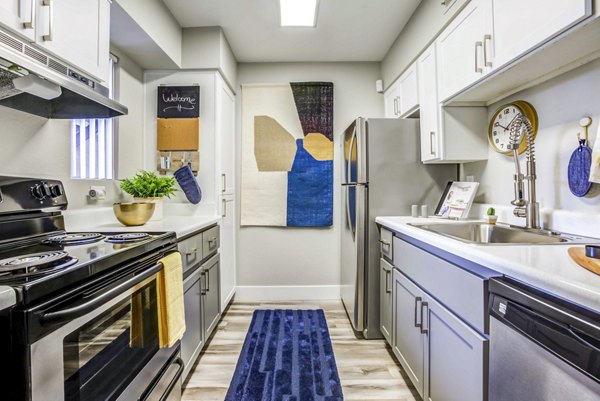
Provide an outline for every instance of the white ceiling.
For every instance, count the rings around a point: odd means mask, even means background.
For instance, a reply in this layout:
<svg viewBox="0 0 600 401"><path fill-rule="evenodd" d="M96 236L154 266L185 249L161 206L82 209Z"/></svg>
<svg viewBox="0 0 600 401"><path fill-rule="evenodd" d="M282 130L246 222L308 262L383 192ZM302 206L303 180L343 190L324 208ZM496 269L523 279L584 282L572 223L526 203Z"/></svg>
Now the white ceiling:
<svg viewBox="0 0 600 401"><path fill-rule="evenodd" d="M381 61L421 0L319 0L316 28L283 28L279 26L279 0L163 0L182 27L221 26L239 62L298 62L321 61Z"/></svg>

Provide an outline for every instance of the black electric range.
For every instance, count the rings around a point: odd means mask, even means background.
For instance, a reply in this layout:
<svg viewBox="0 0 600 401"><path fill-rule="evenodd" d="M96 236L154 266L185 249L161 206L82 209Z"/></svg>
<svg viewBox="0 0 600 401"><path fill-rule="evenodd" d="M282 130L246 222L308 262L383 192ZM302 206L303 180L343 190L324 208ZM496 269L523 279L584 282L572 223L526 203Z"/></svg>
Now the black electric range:
<svg viewBox="0 0 600 401"><path fill-rule="evenodd" d="M161 347L160 315L162 302L158 291L163 257L177 251L175 232L136 232L67 232L61 211L67 208L67 198L61 182L56 180L9 177L0 177L0 286L11 286L18 296L14 306L0 311L0 358L4 363L0 381L5 399L32 401L125 401L167 396L177 393L183 368L178 343L171 347Z"/></svg>

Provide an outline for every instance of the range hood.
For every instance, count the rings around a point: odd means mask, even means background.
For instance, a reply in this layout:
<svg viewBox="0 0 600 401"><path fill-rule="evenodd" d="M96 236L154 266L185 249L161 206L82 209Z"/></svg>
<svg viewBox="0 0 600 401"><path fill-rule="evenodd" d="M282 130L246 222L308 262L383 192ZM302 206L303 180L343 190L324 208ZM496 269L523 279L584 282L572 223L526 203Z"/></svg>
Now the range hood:
<svg viewBox="0 0 600 401"><path fill-rule="evenodd" d="M126 107L108 97L108 89L97 82L73 69L65 63L0 30L0 105L43 117L54 119L109 118L124 115L128 112Z"/></svg>

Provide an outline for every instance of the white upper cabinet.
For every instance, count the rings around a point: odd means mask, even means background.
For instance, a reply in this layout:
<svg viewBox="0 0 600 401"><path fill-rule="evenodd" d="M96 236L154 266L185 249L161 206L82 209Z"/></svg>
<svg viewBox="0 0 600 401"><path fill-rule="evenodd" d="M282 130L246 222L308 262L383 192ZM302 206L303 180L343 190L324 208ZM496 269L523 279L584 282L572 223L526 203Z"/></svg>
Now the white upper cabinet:
<svg viewBox="0 0 600 401"><path fill-rule="evenodd" d="M36 41L38 45L80 69L103 81L107 81L109 72L110 20L110 0L37 0L36 33Z"/></svg>
<svg viewBox="0 0 600 401"><path fill-rule="evenodd" d="M423 52L416 62L419 79L418 84L418 90L420 102L420 124L421 146L421 159L423 163L440 159L439 138L439 111L440 107L437 94L437 81L435 44L432 44L428 49Z"/></svg>
<svg viewBox="0 0 600 401"><path fill-rule="evenodd" d="M410 116L418 110L419 103L417 65L414 62L400 77L396 82L385 91L384 97L385 118L405 118Z"/></svg>
<svg viewBox="0 0 600 401"><path fill-rule="evenodd" d="M384 92L384 100L385 118L398 118L400 115L400 99L399 95L400 89L400 84L398 80Z"/></svg>
<svg viewBox="0 0 600 401"><path fill-rule="evenodd" d="M416 63L419 77L418 86L420 109L421 161L425 163L448 163L467 162L487 159L487 140L485 135L487 112L485 107L442 107L437 95L438 83L437 77L436 44L434 43L421 54Z"/></svg>
<svg viewBox="0 0 600 401"><path fill-rule="evenodd" d="M35 0L0 0L0 25L11 30L16 33L31 41L35 40Z"/></svg>
<svg viewBox="0 0 600 401"><path fill-rule="evenodd" d="M494 48L495 57L493 62L499 66L505 64L565 30L592 14L592 0L554 0L550 2L546 0L493 0Z"/></svg>
<svg viewBox="0 0 600 401"><path fill-rule="evenodd" d="M399 112L399 116L404 118L411 115L417 110L419 106L418 83L417 65L414 62L400 77L398 81Z"/></svg>
<svg viewBox="0 0 600 401"><path fill-rule="evenodd" d="M439 95L441 102L472 84L490 71L492 66L490 53L492 48L491 38L492 32L492 7L491 0L472 0L465 8L450 24L437 39L438 49ZM520 12L517 8L514 13Z"/></svg>

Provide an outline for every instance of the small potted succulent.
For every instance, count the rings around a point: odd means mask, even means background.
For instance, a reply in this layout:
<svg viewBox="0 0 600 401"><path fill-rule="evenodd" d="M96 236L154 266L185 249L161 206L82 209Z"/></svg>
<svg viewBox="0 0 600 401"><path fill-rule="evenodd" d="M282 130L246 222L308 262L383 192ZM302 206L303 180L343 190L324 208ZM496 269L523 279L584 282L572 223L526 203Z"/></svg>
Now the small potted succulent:
<svg viewBox="0 0 600 401"><path fill-rule="evenodd" d="M151 221L162 220L163 216L163 197L170 198L178 190L175 188L176 182L175 177L159 177L154 172L141 170L134 177L122 180L120 186L123 191L133 196L135 202L155 203L155 209Z"/></svg>
<svg viewBox="0 0 600 401"><path fill-rule="evenodd" d="M484 215L484 220L489 224L496 224L498 218L499 217L495 215L495 210L493 207L489 207L491 208L488 208L485 216Z"/></svg>

